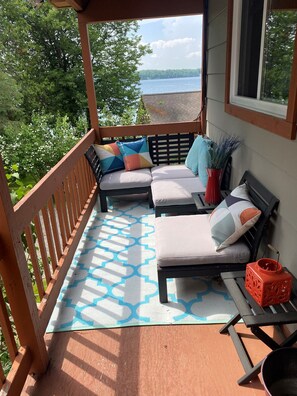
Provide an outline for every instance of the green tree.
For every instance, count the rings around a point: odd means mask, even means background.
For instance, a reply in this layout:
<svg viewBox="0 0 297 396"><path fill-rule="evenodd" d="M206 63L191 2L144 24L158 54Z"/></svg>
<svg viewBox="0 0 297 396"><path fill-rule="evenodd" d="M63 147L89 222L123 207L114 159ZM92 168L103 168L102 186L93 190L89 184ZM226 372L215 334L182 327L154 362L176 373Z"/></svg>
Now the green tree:
<svg viewBox="0 0 297 396"><path fill-rule="evenodd" d="M24 96L24 109L29 121L33 111L42 111L53 114L66 114L73 120L83 113L87 106L79 33L75 11L67 9L59 11L46 2L34 9L32 2L24 0L0 0L0 46L1 54L0 63L1 69L12 76L20 87ZM114 114L120 116L126 108L134 105L139 95L138 87L139 77L137 70L143 55L149 52L148 46L141 45L140 38L137 34L138 26L137 22L124 22L100 23L89 26L89 32L92 49L92 57L98 103L99 108L105 107Z"/></svg>
<svg viewBox="0 0 297 396"><path fill-rule="evenodd" d="M285 104L288 100L292 64L297 21L297 11L282 11L269 12L266 24L266 32L264 52L264 57L262 93L263 98L267 100Z"/></svg>
<svg viewBox="0 0 297 396"><path fill-rule="evenodd" d="M10 192L11 199L13 204L17 203L20 199L24 197L28 191L32 188L32 184L25 184L20 178L19 171L18 173L19 168L17 164L13 164L9 167L5 166L5 170L6 176L7 181Z"/></svg>
<svg viewBox="0 0 297 396"><path fill-rule="evenodd" d="M142 98L139 103L139 107L137 113L136 123L139 124L150 124L151 120L150 121L150 116L147 110L144 105Z"/></svg>
<svg viewBox="0 0 297 396"><path fill-rule="evenodd" d="M21 117L22 111L21 113L22 96L21 92L14 79L7 74L0 71L0 134L2 134L7 123L12 122L17 120Z"/></svg>
<svg viewBox="0 0 297 396"><path fill-rule="evenodd" d="M17 129L10 125L5 128L5 133L0 138L0 149L5 165L11 169L15 164L18 168L19 177L22 181L35 183L43 176L72 148L80 138L76 128L72 125L67 116L61 117L62 116L42 115L33 113L32 122L28 124L21 123ZM80 128L84 121L79 120Z"/></svg>
<svg viewBox="0 0 297 396"><path fill-rule="evenodd" d="M137 108L138 103L140 96L140 90L139 85L140 79L138 69L142 56L151 51L149 47L141 44L141 37L137 35L138 24L135 20L128 22L113 22L101 24L96 24L89 27L89 32L93 64L94 79L99 110L105 109L115 115L121 117L133 107Z"/></svg>
<svg viewBox="0 0 297 396"><path fill-rule="evenodd" d="M196 77L200 76L200 69L196 68L198 69L174 69L158 70L154 69L142 70L139 72L141 81L142 80L155 79L163 79L191 77Z"/></svg>

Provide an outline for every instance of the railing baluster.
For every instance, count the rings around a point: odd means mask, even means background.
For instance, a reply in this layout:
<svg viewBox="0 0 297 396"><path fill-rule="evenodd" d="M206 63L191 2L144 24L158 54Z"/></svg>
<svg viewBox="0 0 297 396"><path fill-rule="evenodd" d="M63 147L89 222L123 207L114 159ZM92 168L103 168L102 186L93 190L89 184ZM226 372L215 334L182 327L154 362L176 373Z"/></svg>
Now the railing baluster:
<svg viewBox="0 0 297 396"><path fill-rule="evenodd" d="M71 196L69 189L69 179L67 176L64 182L65 199L67 210L70 228L70 234L74 228L75 222L73 210Z"/></svg>
<svg viewBox="0 0 297 396"><path fill-rule="evenodd" d="M87 187L86 178L83 165L83 157L79 162L80 173L81 175L82 185L83 199L84 203L86 199L86 193Z"/></svg>
<svg viewBox="0 0 297 396"><path fill-rule="evenodd" d="M67 242L70 237L71 233L69 223L68 214L66 208L66 201L64 189L64 183L66 182L63 182L62 186L59 190L60 197L61 199L60 203L61 203L62 212L64 223L65 230L66 234L66 240Z"/></svg>
<svg viewBox="0 0 297 396"><path fill-rule="evenodd" d="M77 173L79 182L78 186L80 195L80 203L81 203L80 207L80 211L82 211L84 204L85 199L84 198L84 187L83 178L81 170L81 162L79 161L77 165Z"/></svg>
<svg viewBox="0 0 297 396"><path fill-rule="evenodd" d="M60 237L59 235L57 223L56 212L53 205L53 198L51 197L48 202L47 205L49 211L52 229L53 237L54 237L55 247L56 252L55 259L57 255L57 257L61 257L62 253ZM57 263L55 260L55 269L57 264Z"/></svg>
<svg viewBox="0 0 297 396"><path fill-rule="evenodd" d="M40 252L44 270L45 276L47 283L48 284L51 278L51 275L48 262L48 257L45 244L44 237L44 232L43 232L40 220L39 213L36 217L35 215L34 221L36 228L36 232L39 245L40 249Z"/></svg>
<svg viewBox="0 0 297 396"><path fill-rule="evenodd" d="M91 176L90 167L87 160L84 160L83 162L86 176L87 186L87 190L90 191L94 184L94 182L92 186L92 180Z"/></svg>
<svg viewBox="0 0 297 396"><path fill-rule="evenodd" d="M86 158L84 162L87 170L88 177L89 183L88 190L91 191L93 189L96 182L96 180L91 168L89 164L87 159Z"/></svg>
<svg viewBox="0 0 297 396"><path fill-rule="evenodd" d="M77 198L77 194L75 176L73 170L70 174L70 191L73 202L73 207L75 218L75 223L76 223L79 216L79 207Z"/></svg>
<svg viewBox="0 0 297 396"><path fill-rule="evenodd" d="M60 231L62 240L62 252L63 252L66 246L66 230L64 224L63 216L62 212L62 208L60 194L59 188L54 194L55 198L56 207L58 216L59 226Z"/></svg>
<svg viewBox="0 0 297 396"><path fill-rule="evenodd" d="M42 211L43 220L45 228L46 235L47 237L47 241L49 249L49 253L51 258L52 270L54 272L57 266L57 262L56 253L54 247L52 235L51 228L49 220L47 208L43 208Z"/></svg>
<svg viewBox="0 0 297 396"><path fill-rule="evenodd" d="M6 305L5 301L3 297L2 291L0 291L0 321L2 330L5 340L7 347L7 349L11 360L12 362L17 354L17 348L14 336L12 329L10 320L8 314Z"/></svg>
<svg viewBox="0 0 297 396"><path fill-rule="evenodd" d="M81 158L81 165L82 175L84 183L84 201L86 201L88 197L88 183L87 174L85 166L85 162L86 160L85 158Z"/></svg>
<svg viewBox="0 0 297 396"><path fill-rule="evenodd" d="M83 200L80 183L80 177L78 167L78 165L76 165L74 171L75 178L76 182L77 193L79 209L79 216L83 208Z"/></svg>
<svg viewBox="0 0 297 396"><path fill-rule="evenodd" d="M0 377L1 385L2 385L4 384L6 379L5 376L2 366L2 365L0 361Z"/></svg>
<svg viewBox="0 0 297 396"><path fill-rule="evenodd" d="M34 274L35 279L39 296L41 301L44 294L44 287L43 285L42 278L39 267L38 258L36 252L36 245L35 247L32 231L30 225L26 227L25 228L25 235L28 246L30 256L33 268Z"/></svg>

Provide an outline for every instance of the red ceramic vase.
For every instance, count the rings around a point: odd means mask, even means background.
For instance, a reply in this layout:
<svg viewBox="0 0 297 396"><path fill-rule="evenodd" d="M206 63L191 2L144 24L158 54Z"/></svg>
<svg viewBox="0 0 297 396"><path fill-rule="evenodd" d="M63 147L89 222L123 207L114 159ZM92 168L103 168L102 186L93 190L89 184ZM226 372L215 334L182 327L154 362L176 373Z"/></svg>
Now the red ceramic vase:
<svg viewBox="0 0 297 396"><path fill-rule="evenodd" d="M212 169L208 168L207 170L208 178L205 195L205 202L211 204L217 204L221 202L220 182L222 170L220 169Z"/></svg>

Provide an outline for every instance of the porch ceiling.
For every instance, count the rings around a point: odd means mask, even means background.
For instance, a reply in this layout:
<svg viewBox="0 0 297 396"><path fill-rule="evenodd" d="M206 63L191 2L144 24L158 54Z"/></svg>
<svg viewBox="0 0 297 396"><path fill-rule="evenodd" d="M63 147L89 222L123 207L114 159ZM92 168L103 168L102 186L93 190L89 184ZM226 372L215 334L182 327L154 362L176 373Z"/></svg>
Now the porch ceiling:
<svg viewBox="0 0 297 396"><path fill-rule="evenodd" d="M71 7L82 14L86 23L109 21L163 17L182 15L203 14L203 0L186 0L182 2L178 0L152 0L148 2L139 2L139 0L100 0L100 7L97 0L49 0L55 7L60 8Z"/></svg>
<svg viewBox="0 0 297 396"><path fill-rule="evenodd" d="M85 9L89 2L89 0L49 0L49 2L55 6L57 8L72 8L76 10L77 11L81 11Z"/></svg>

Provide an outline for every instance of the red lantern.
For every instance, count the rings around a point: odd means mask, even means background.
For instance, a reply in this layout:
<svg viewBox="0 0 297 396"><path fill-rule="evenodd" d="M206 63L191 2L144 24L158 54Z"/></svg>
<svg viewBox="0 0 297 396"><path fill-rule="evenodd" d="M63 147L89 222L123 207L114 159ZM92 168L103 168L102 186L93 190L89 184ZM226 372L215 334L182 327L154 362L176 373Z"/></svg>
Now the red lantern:
<svg viewBox="0 0 297 396"><path fill-rule="evenodd" d="M258 304L264 307L267 306L287 302L290 298L292 286L292 276L288 272L284 270L279 262L275 260L267 258L263 258L255 262L247 264L246 271L245 286L247 291L251 294Z"/></svg>

